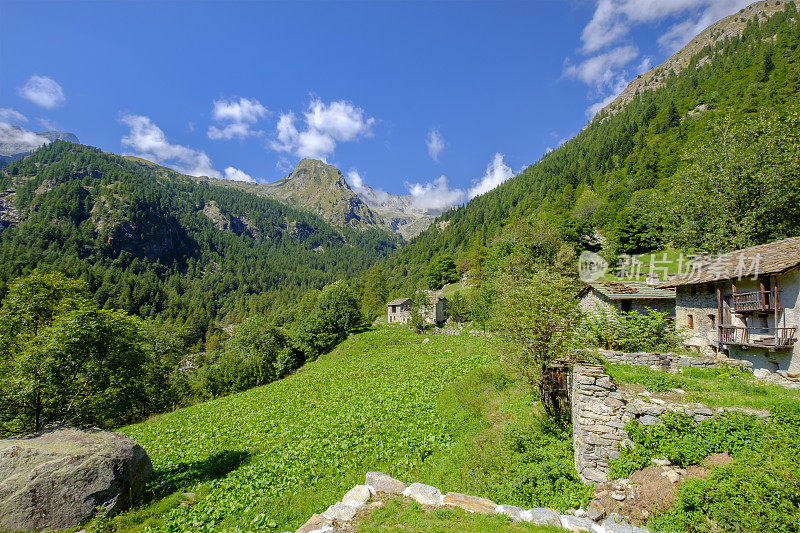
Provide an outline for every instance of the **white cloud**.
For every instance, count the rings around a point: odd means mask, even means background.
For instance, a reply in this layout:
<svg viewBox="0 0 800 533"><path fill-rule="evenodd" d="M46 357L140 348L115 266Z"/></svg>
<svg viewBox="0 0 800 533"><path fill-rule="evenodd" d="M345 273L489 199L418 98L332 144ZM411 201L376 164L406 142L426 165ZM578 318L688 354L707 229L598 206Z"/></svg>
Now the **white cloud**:
<svg viewBox="0 0 800 533"><path fill-rule="evenodd" d="M421 183L405 183L412 198L413 205L419 209L438 211L443 211L464 200L465 196L465 192L461 189L450 189L447 177L443 175L431 182Z"/></svg>
<svg viewBox="0 0 800 533"><path fill-rule="evenodd" d="M577 78L587 84L596 86L601 89L613 83L618 76L617 69L626 65L638 55L638 49L634 46L620 46L605 53L596 55L587 59L576 65L567 63L564 69L564 74L569 77Z"/></svg>
<svg viewBox="0 0 800 533"><path fill-rule="evenodd" d="M63 90L59 83L48 77L35 75L30 77L26 83L18 89L19 95L28 100L41 107L51 109L63 104L66 100Z"/></svg>
<svg viewBox="0 0 800 533"><path fill-rule="evenodd" d="M364 182L359 173L356 169L351 169L348 173L345 180L349 183L352 188L357 189L363 189Z"/></svg>
<svg viewBox="0 0 800 533"><path fill-rule="evenodd" d="M635 74L628 70L628 65L639 56L637 47L623 43L634 26L663 22L672 19L672 23L664 33L657 38L658 44L668 53L673 53L688 42L694 36L714 22L748 5L750 0L598 0L592 18L582 31L582 54L590 56L576 64L565 60L564 74L582 81L592 87L591 97L597 101L586 109L589 118L617 97L625 88L633 75L645 72L652 67L652 58L644 56L634 70Z"/></svg>
<svg viewBox="0 0 800 533"><path fill-rule="evenodd" d="M9 108L0 108L0 121L7 122L14 122L19 123L28 121L27 117L13 109Z"/></svg>
<svg viewBox="0 0 800 533"><path fill-rule="evenodd" d="M504 154L498 152L494 154L493 158L488 165L485 173L468 192L468 198L471 199L483 194L493 189L502 183L514 176L514 172L504 161Z"/></svg>
<svg viewBox="0 0 800 533"><path fill-rule="evenodd" d="M38 118L39 123L47 130L51 131L60 129L57 123L48 119L42 118Z"/></svg>
<svg viewBox="0 0 800 533"><path fill-rule="evenodd" d="M33 150L49 142L49 140L34 133L23 129L18 126L14 126L4 121L0 121L0 143L5 144L14 144L14 151L19 152L24 152Z"/></svg>
<svg viewBox="0 0 800 533"><path fill-rule="evenodd" d="M252 130L251 126L270 113L268 109L255 99L240 98L236 100L215 100L211 118L220 123L227 123L224 127L210 126L207 133L208 137L213 140L218 140L222 139L229 140L235 137L241 139L251 136L263 134L263 131Z"/></svg>
<svg viewBox="0 0 800 533"><path fill-rule="evenodd" d="M371 128L375 122L375 118L365 118L364 110L347 101L336 101L326 104L318 99L313 99L303 114L305 129L299 131L295 124L298 119L293 112L281 113L276 126L277 140L270 143L273 150L292 154L297 156L324 160L333 153L338 142L349 142L371 135Z"/></svg>
<svg viewBox="0 0 800 533"><path fill-rule="evenodd" d="M228 167L224 169L224 178L228 180L249 182L255 184L256 180L241 170L233 167Z"/></svg>
<svg viewBox="0 0 800 533"><path fill-rule="evenodd" d="M181 173L194 176L206 176L214 178L221 178L222 174L214 169L210 158L205 152L169 142L163 131L146 116L136 115L124 115L120 120L130 128L129 134L121 138L122 145L135 151L135 155L172 168Z"/></svg>
<svg viewBox="0 0 800 533"><path fill-rule="evenodd" d="M442 150L444 149L445 145L444 139L436 128L434 128L429 131L426 139L426 143L429 155L434 161L439 162L438 157Z"/></svg>
<svg viewBox="0 0 800 533"><path fill-rule="evenodd" d="M215 100L212 115L213 119L221 122L248 123L255 123L260 119L268 115L268 109L255 99L239 98L239 101L233 100Z"/></svg>

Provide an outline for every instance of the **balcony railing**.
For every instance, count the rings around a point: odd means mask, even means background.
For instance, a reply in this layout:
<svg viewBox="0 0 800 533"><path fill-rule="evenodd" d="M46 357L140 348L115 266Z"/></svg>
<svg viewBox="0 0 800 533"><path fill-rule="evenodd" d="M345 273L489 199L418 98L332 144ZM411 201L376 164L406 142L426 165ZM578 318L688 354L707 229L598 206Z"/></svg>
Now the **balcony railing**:
<svg viewBox="0 0 800 533"><path fill-rule="evenodd" d="M775 309L774 307L776 299L774 298L775 294L771 291L762 290L749 292L735 293L731 294L731 304L734 312L770 311Z"/></svg>
<svg viewBox="0 0 800 533"><path fill-rule="evenodd" d="M763 327L747 327L723 325L719 327L720 344L737 345L747 347L761 347L776 350L789 349L793 347L796 341L795 337L797 329L796 327L769 328Z"/></svg>

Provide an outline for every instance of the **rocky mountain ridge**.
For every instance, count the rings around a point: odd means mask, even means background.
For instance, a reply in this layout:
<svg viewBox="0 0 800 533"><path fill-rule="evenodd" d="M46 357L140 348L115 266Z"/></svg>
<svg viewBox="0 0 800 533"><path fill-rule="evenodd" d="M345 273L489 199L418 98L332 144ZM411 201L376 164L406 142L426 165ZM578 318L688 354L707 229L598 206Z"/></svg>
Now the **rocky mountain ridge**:
<svg viewBox="0 0 800 533"><path fill-rule="evenodd" d="M677 52L658 65L638 76L624 89L622 93L593 117L590 123L598 118L618 113L639 94L645 91L658 89L664 86L668 77L681 71L690 66L692 58L706 47L733 37L740 37L750 21L759 18L768 18L784 9L785 3L775 0L756 2L712 24L697 35L687 44ZM710 61L711 57L704 57L697 63L699 67Z"/></svg>

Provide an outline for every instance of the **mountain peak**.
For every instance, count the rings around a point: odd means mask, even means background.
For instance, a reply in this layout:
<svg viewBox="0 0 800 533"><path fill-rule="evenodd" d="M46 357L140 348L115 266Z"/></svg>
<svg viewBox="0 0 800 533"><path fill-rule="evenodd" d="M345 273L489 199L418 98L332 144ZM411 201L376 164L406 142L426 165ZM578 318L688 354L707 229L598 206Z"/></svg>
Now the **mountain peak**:
<svg viewBox="0 0 800 533"><path fill-rule="evenodd" d="M381 221L363 201L350 188L339 169L320 160L305 158L300 161L291 172L279 181L262 186L268 194L291 205L309 210L340 226L363 227L380 225Z"/></svg>

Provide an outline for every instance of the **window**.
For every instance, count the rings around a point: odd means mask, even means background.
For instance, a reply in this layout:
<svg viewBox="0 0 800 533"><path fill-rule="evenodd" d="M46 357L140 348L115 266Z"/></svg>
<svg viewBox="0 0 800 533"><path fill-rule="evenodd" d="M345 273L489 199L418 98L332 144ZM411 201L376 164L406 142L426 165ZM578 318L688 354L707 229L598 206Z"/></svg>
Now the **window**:
<svg viewBox="0 0 800 533"><path fill-rule="evenodd" d="M694 318L692 314L688 314L690 315L687 315L687 320L688 328L690 329L694 329Z"/></svg>
<svg viewBox="0 0 800 533"><path fill-rule="evenodd" d="M622 299L621 302L621 311L626 312L627 312L631 311L632 303L630 299Z"/></svg>
<svg viewBox="0 0 800 533"><path fill-rule="evenodd" d="M708 316L712 330L713 329L716 327L716 316L713 314L709 314Z"/></svg>

